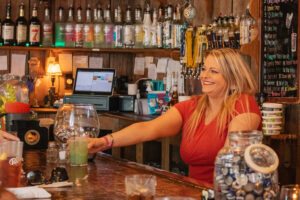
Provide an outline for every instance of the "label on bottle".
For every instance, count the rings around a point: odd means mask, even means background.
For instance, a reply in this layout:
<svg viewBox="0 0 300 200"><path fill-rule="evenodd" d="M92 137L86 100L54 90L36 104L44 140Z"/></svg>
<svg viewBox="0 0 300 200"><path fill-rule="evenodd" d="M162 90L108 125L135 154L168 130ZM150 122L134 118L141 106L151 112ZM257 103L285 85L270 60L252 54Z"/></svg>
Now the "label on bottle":
<svg viewBox="0 0 300 200"><path fill-rule="evenodd" d="M163 25L162 23L158 23L157 28L157 42L158 48L162 48L163 46Z"/></svg>
<svg viewBox="0 0 300 200"><path fill-rule="evenodd" d="M94 40L93 26L89 24L85 24L83 30L83 36L84 36L83 38L84 42L93 42Z"/></svg>
<svg viewBox="0 0 300 200"><path fill-rule="evenodd" d="M66 24L65 31L65 42L69 42L70 43L74 42L74 25L72 24Z"/></svg>
<svg viewBox="0 0 300 200"><path fill-rule="evenodd" d="M132 25L126 25L124 28L124 44L128 45L132 45L134 40L133 27Z"/></svg>
<svg viewBox="0 0 300 200"><path fill-rule="evenodd" d="M114 30L113 36L114 44L114 45L120 47L118 46L122 46L122 35L123 27L120 25L115 25Z"/></svg>
<svg viewBox="0 0 300 200"><path fill-rule="evenodd" d="M296 52L297 44L297 33L293 32L291 35L291 52L294 52L292 53Z"/></svg>
<svg viewBox="0 0 300 200"><path fill-rule="evenodd" d="M105 25L104 30L104 39L106 43L111 43L113 42L114 28L112 25Z"/></svg>
<svg viewBox="0 0 300 200"><path fill-rule="evenodd" d="M76 24L75 27L75 39L76 47L82 47L83 43L83 24Z"/></svg>
<svg viewBox="0 0 300 200"><path fill-rule="evenodd" d="M173 24L172 31L172 48L180 48L181 40L181 29L182 25L175 24L174 26Z"/></svg>
<svg viewBox="0 0 300 200"><path fill-rule="evenodd" d="M3 40L13 40L14 38L14 26L6 25L5 24L2 28L2 34Z"/></svg>
<svg viewBox="0 0 300 200"><path fill-rule="evenodd" d="M29 36L29 42L40 42L40 25L30 25Z"/></svg>
<svg viewBox="0 0 300 200"><path fill-rule="evenodd" d="M18 25L16 29L16 41L19 43L26 42L27 36L27 26L25 25Z"/></svg>
<svg viewBox="0 0 300 200"><path fill-rule="evenodd" d="M135 41L138 43L142 43L143 41L143 34L144 36L143 31L142 25L136 25L135 28Z"/></svg>
<svg viewBox="0 0 300 200"><path fill-rule="evenodd" d="M165 21L163 25L164 25L163 33L163 37L165 40L164 39L166 47L171 47L172 41L172 37L171 39L172 35L171 37L172 33L171 34L172 30L172 27L170 21Z"/></svg>
<svg viewBox="0 0 300 200"><path fill-rule="evenodd" d="M95 24L94 27L94 35L95 43L98 44L103 43L104 39L103 26L100 24Z"/></svg>

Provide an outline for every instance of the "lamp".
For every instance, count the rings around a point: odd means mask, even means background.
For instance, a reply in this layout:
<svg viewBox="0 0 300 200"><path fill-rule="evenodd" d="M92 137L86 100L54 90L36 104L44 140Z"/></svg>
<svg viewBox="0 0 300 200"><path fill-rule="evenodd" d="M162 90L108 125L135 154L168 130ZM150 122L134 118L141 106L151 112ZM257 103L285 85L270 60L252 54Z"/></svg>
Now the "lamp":
<svg viewBox="0 0 300 200"><path fill-rule="evenodd" d="M62 75L62 74L59 64L54 62L50 62L48 66L46 74L50 76L51 76L51 80L52 84L51 88L49 90L49 97L48 102L49 102L52 107L55 100L55 88L54 84L55 80L55 77L58 76Z"/></svg>

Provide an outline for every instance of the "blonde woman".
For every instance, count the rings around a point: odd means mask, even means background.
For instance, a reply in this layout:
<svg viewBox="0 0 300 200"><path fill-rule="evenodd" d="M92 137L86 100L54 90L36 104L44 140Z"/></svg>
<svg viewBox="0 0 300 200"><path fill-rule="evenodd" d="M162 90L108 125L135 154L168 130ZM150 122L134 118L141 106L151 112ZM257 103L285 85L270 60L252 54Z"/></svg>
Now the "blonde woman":
<svg viewBox="0 0 300 200"><path fill-rule="evenodd" d="M136 123L110 135L96 139L89 139L89 152L94 153L112 147L117 147L130 145L159 138L172 136L178 133L182 130L182 139L180 147L180 153L182 158L189 166L189 176L196 179L212 184L213 180L214 161L218 151L225 145L228 131L254 130L261 129L261 114L253 96L255 92L256 86L254 79L247 65L240 54L236 51L231 49L219 49L207 52L200 76L203 94L186 101L178 103L164 114L154 120L146 122Z"/></svg>

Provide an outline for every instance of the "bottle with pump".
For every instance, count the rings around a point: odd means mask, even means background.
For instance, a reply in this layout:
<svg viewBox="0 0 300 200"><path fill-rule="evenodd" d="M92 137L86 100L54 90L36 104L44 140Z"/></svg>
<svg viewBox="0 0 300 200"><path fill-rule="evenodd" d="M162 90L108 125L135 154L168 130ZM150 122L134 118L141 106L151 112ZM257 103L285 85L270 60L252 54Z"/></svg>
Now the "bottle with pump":
<svg viewBox="0 0 300 200"><path fill-rule="evenodd" d="M42 24L42 45L46 47L51 47L53 44L53 25L50 19L50 11L48 7L45 8L45 13L44 20Z"/></svg>
<svg viewBox="0 0 300 200"><path fill-rule="evenodd" d="M19 16L17 20L16 21L16 45L19 46L25 46L27 41L27 22L24 16L24 3L22 3L19 8L20 9L19 14Z"/></svg>
<svg viewBox="0 0 300 200"><path fill-rule="evenodd" d="M29 45L32 46L39 46L41 42L41 24L38 18L37 17L37 6L35 3L33 9L32 13L32 17L29 23Z"/></svg>
<svg viewBox="0 0 300 200"><path fill-rule="evenodd" d="M55 23L55 46L58 47L65 47L65 25L63 12L63 8L61 7L59 7L58 16L58 22Z"/></svg>
<svg viewBox="0 0 300 200"><path fill-rule="evenodd" d="M2 33L3 45L10 46L12 46L14 43L14 28L14 23L11 19L11 5L9 4L7 4L6 11L6 17L4 21L3 20L2 29Z"/></svg>

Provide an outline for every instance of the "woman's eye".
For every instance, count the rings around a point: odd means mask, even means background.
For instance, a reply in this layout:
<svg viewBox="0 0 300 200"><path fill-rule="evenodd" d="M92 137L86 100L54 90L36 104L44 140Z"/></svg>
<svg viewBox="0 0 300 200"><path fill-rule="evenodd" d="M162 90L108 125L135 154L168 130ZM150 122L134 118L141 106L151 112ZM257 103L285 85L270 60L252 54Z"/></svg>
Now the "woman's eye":
<svg viewBox="0 0 300 200"><path fill-rule="evenodd" d="M203 67L202 66L201 71L205 71L206 69L207 68Z"/></svg>
<svg viewBox="0 0 300 200"><path fill-rule="evenodd" d="M212 73L217 74L219 72L217 71L212 69L211 72Z"/></svg>

